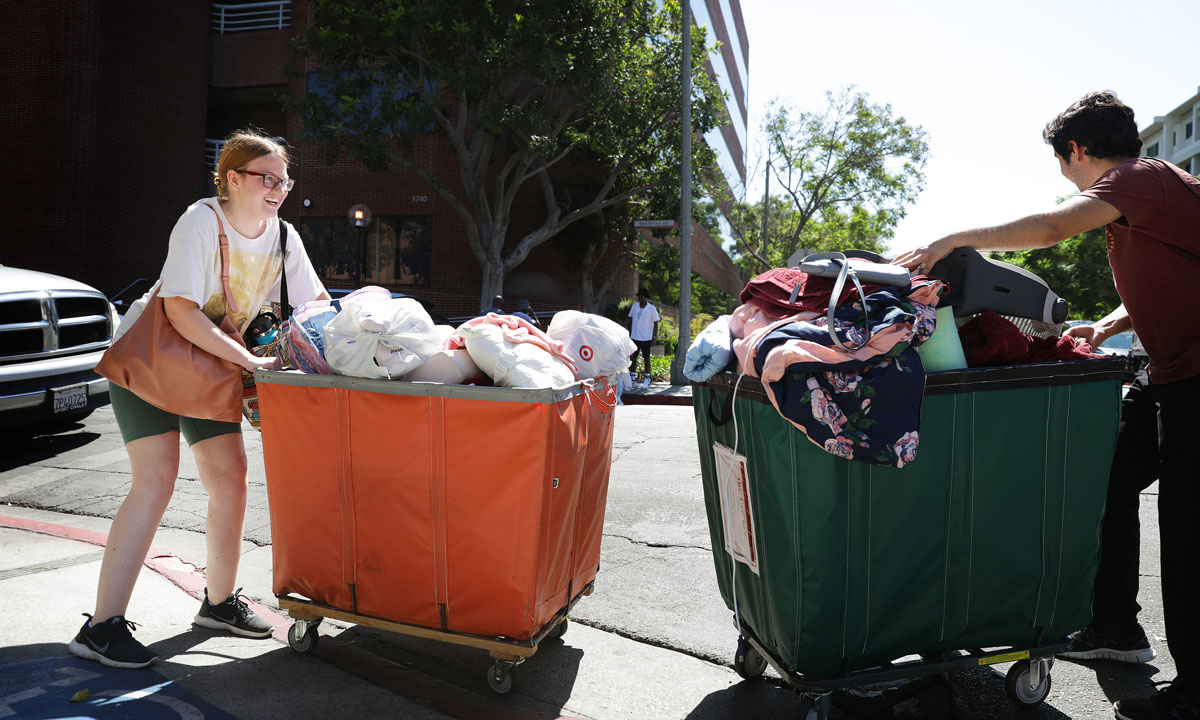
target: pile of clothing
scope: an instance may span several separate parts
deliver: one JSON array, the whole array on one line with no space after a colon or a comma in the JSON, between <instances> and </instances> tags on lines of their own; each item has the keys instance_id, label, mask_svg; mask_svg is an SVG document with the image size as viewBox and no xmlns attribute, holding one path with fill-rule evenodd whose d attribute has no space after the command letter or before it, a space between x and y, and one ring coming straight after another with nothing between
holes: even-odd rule
<instances>
[{"instance_id":1,"label":"pile of clothing","mask_svg":"<svg viewBox=\"0 0 1200 720\"><path fill-rule=\"evenodd\" d=\"M561 387L582 379L602 378L615 385L635 347L626 330L605 317L574 311L558 312L545 332L520 316L491 313L468 321L457 328L435 324L423 306L412 298L393 298L385 288L370 286L351 293L339 301L315 301L296 307L291 320L290 347L294 365L304 373L349 375L370 378L455 384L483 384L519 388Z\"/></svg>"},{"instance_id":2,"label":"pile of clothing","mask_svg":"<svg viewBox=\"0 0 1200 720\"><path fill-rule=\"evenodd\" d=\"M934 335L938 302L950 290L943 279L923 275L910 278L905 287L862 283L861 290L846 282L835 299L835 280L791 268L776 268L751 279L740 295L741 305L730 315L720 317L696 337L687 353L684 372L694 382L704 382L720 371L731 370L760 379L773 406L816 445L839 457L901 468L916 458L925 372L916 348ZM1013 322L988 309L956 328L968 368L1032 363L1085 360L1098 357L1087 344L1070 337L1041 338L1022 333ZM871 270L876 264L859 257L846 260L855 270ZM828 309L834 307L831 330Z\"/></svg>"},{"instance_id":3,"label":"pile of clothing","mask_svg":"<svg viewBox=\"0 0 1200 720\"><path fill-rule=\"evenodd\" d=\"M816 445L840 457L901 468L916 457L925 373L915 349L935 332L937 301L948 289L943 279L925 276L912 277L905 287L863 284L860 290L848 282L834 299L835 281L793 268L777 268L753 278L740 295L742 305L701 333L690 348L684 370L693 381L702 382L726 367L759 379L776 409ZM869 269L875 263L850 257L851 267ZM830 303L834 306L832 329L828 320Z\"/></svg>"},{"instance_id":4,"label":"pile of clothing","mask_svg":"<svg viewBox=\"0 0 1200 720\"><path fill-rule=\"evenodd\" d=\"M1046 362L1073 361L1103 357L1103 354L1092 353L1089 344L1067 336L1042 338L1023 333L1013 322L991 310L985 310L958 328L959 337L968 367L988 367Z\"/></svg>"}]
</instances>

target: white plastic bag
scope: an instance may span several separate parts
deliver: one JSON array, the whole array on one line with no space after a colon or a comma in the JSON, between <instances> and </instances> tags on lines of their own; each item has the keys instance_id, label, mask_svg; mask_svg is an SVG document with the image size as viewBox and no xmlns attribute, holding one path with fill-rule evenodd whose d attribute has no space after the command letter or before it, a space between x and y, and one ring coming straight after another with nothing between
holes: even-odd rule
<instances>
[{"instance_id":1,"label":"white plastic bag","mask_svg":"<svg viewBox=\"0 0 1200 720\"><path fill-rule=\"evenodd\" d=\"M528 342L511 343L505 340L503 329L493 323L463 324L457 331L475 364L498 385L507 387L534 388L560 387L576 382L575 374L564 362L536 344Z\"/></svg>"},{"instance_id":2,"label":"white plastic bag","mask_svg":"<svg viewBox=\"0 0 1200 720\"><path fill-rule=\"evenodd\" d=\"M404 376L404 380L411 381L435 382L446 384L461 384L473 378L480 377L482 372L475 363L466 349L451 349L440 351L428 357L421 365Z\"/></svg>"},{"instance_id":3,"label":"white plastic bag","mask_svg":"<svg viewBox=\"0 0 1200 720\"><path fill-rule=\"evenodd\" d=\"M425 359L441 350L442 341L428 313L419 302L410 298L343 300L341 312L323 328L326 360L332 369L339 374L370 378L395 379L402 377L421 365Z\"/></svg>"},{"instance_id":4,"label":"white plastic bag","mask_svg":"<svg viewBox=\"0 0 1200 720\"><path fill-rule=\"evenodd\" d=\"M576 363L579 378L591 378L614 375L628 369L631 356L637 349L626 329L610 319L597 315L566 309L555 314L547 330L547 336L563 343L567 352Z\"/></svg>"}]
</instances>

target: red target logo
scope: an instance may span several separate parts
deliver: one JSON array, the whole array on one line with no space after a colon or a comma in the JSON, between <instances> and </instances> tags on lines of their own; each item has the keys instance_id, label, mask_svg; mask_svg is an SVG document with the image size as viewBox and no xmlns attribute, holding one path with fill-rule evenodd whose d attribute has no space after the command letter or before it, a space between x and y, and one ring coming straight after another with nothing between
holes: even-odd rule
<instances>
[{"instance_id":1,"label":"red target logo","mask_svg":"<svg viewBox=\"0 0 1200 720\"><path fill-rule=\"evenodd\" d=\"M589 361L593 358L594 352L590 346L586 345L581 345L579 352L580 358L585 361Z\"/></svg>"}]
</instances>

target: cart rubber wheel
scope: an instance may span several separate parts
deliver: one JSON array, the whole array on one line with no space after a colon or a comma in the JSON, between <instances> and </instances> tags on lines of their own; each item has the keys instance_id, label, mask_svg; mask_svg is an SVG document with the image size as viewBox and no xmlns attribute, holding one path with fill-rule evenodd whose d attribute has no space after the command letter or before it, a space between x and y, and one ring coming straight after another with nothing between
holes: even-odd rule
<instances>
[{"instance_id":1,"label":"cart rubber wheel","mask_svg":"<svg viewBox=\"0 0 1200 720\"><path fill-rule=\"evenodd\" d=\"M767 664L765 659L744 637L740 637L735 655L733 666L738 675L745 680L753 680L761 678L765 670Z\"/></svg>"},{"instance_id":2,"label":"cart rubber wheel","mask_svg":"<svg viewBox=\"0 0 1200 720\"><path fill-rule=\"evenodd\" d=\"M827 694L818 696L802 695L801 699L800 711L798 715L799 720L827 720L832 706L832 697Z\"/></svg>"},{"instance_id":3,"label":"cart rubber wheel","mask_svg":"<svg viewBox=\"0 0 1200 720\"><path fill-rule=\"evenodd\" d=\"M1006 694L1013 703L1019 706L1033 706L1043 702L1048 695L1051 687L1051 678L1048 673L1037 688L1030 688L1030 661L1022 660L1015 663L1009 670L1006 676L1005 685Z\"/></svg>"},{"instance_id":4,"label":"cart rubber wheel","mask_svg":"<svg viewBox=\"0 0 1200 720\"><path fill-rule=\"evenodd\" d=\"M301 636L298 631L297 625L293 624L289 629L288 634L288 641L291 648L297 652L304 654L310 653L317 647L319 640L319 634L317 630L317 625L310 623L305 633Z\"/></svg>"},{"instance_id":5,"label":"cart rubber wheel","mask_svg":"<svg viewBox=\"0 0 1200 720\"><path fill-rule=\"evenodd\" d=\"M512 664L504 661L496 661L489 669L487 673L487 680L488 684L493 691L500 695L505 695L511 691L514 683L512 672Z\"/></svg>"},{"instance_id":6,"label":"cart rubber wheel","mask_svg":"<svg viewBox=\"0 0 1200 720\"><path fill-rule=\"evenodd\" d=\"M568 618L563 618L559 623L548 632L547 637L550 638L560 638L564 636L568 628Z\"/></svg>"}]
</instances>

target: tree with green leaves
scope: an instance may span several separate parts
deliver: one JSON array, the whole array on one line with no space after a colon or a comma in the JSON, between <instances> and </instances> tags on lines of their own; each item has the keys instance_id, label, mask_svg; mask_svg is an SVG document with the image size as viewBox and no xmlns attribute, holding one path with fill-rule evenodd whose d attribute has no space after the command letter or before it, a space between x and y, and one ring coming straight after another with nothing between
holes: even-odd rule
<instances>
[{"instance_id":1,"label":"tree with green leaves","mask_svg":"<svg viewBox=\"0 0 1200 720\"><path fill-rule=\"evenodd\" d=\"M482 2L434 2L430 0L313 0L309 24L294 42L291 66L296 74L309 63L322 69L298 106L308 135L327 141L325 157L331 159L348 152L376 171L397 167L418 176L463 220L470 249L482 269L481 304L502 291L505 278L535 248L582 219L679 180L681 11L675 0L486 0ZM693 131L704 133L724 120L719 88L703 70L707 52L693 54ZM417 155L417 140L433 134L448 144L459 164L456 182L444 182ZM514 201L526 187L535 190L542 208L539 225L521 237L509 238ZM570 196L560 191L562 182L582 173L599 179L591 193ZM711 166L711 151L697 143L694 166ZM692 31L697 47L706 48L702 32Z\"/></svg>"},{"instance_id":2,"label":"tree with green leaves","mask_svg":"<svg viewBox=\"0 0 1200 720\"><path fill-rule=\"evenodd\" d=\"M579 273L580 307L584 312L599 313L603 311L609 291L622 271L629 267L634 261L637 236L632 224L631 205L623 204L605 208L578 221L556 234L553 243L564 259L568 270ZM615 265L606 275L600 272L601 265L610 255L615 257Z\"/></svg>"},{"instance_id":3,"label":"tree with green leaves","mask_svg":"<svg viewBox=\"0 0 1200 720\"><path fill-rule=\"evenodd\" d=\"M655 242L643 240L638 259L640 283L650 291L652 299L672 305L678 305L680 294L680 249L666 242ZM692 272L691 309L693 315L705 314L713 317L730 312L734 298L697 273Z\"/></svg>"},{"instance_id":4,"label":"tree with green leaves","mask_svg":"<svg viewBox=\"0 0 1200 720\"><path fill-rule=\"evenodd\" d=\"M799 247L817 251L855 248L882 251L906 209L923 189L928 143L926 130L894 115L890 105L872 104L866 95L847 88L837 95L827 92L828 106L823 113L806 112L777 100L769 104L763 126L767 139L768 183L780 189L756 204L742 203L735 228L738 252L748 270L758 272L783 265Z\"/></svg>"},{"instance_id":5,"label":"tree with green leaves","mask_svg":"<svg viewBox=\"0 0 1200 720\"><path fill-rule=\"evenodd\" d=\"M1104 228L1095 228L1046 248L1007 252L992 253L992 257L1027 269L1042 279L1058 295L1068 301L1071 319L1096 320L1106 315L1122 303L1117 293L1108 260Z\"/></svg>"}]
</instances>

